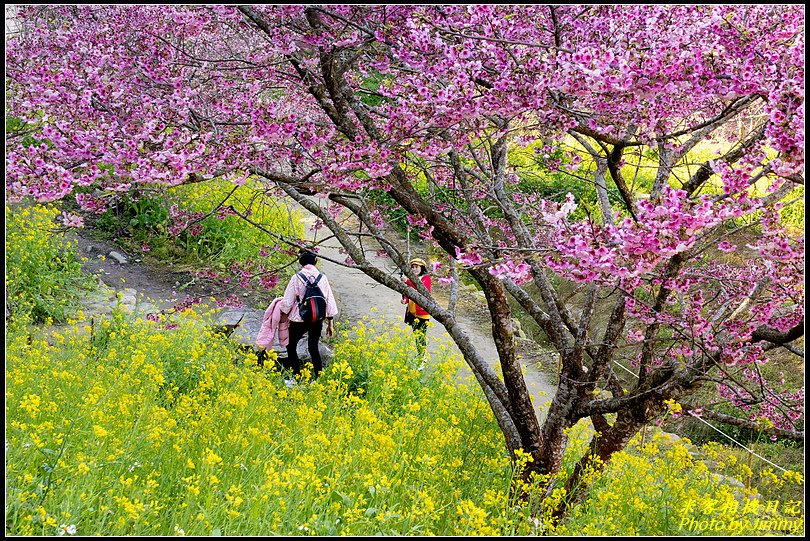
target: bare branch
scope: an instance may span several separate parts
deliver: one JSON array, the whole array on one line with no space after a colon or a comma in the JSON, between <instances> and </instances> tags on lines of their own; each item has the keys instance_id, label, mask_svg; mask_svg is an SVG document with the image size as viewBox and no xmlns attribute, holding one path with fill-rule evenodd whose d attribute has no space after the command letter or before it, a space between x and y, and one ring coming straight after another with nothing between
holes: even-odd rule
<instances>
[{"instance_id":1,"label":"bare branch","mask_svg":"<svg viewBox=\"0 0 810 541\"><path fill-rule=\"evenodd\" d=\"M803 431L795 431L774 427L767 427L759 423L706 409L688 405L682 405L683 411L688 414L694 416L721 422L730 425L761 433L783 438L802 443L804 442L805 435Z\"/></svg>"}]
</instances>

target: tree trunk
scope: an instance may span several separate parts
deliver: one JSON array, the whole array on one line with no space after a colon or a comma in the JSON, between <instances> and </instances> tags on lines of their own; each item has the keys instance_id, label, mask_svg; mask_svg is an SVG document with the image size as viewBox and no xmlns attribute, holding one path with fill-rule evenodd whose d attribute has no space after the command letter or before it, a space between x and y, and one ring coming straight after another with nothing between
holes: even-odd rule
<instances>
[{"instance_id":1,"label":"tree trunk","mask_svg":"<svg viewBox=\"0 0 810 541\"><path fill-rule=\"evenodd\" d=\"M602 432L596 432L590 442L588 451L579 461L565 484L565 496L553 512L552 519L555 523L562 519L569 508L581 502L587 492L587 485L581 482L584 474L592 471L601 472L614 454L624 449L631 438L646 424L647 420L640 420L630 412L625 412L620 413L615 423ZM600 425L604 423L594 422Z\"/></svg>"},{"instance_id":2,"label":"tree trunk","mask_svg":"<svg viewBox=\"0 0 810 541\"><path fill-rule=\"evenodd\" d=\"M505 384L508 391L510 406L514 421L520 435L522 448L537 460L540 447L540 428L528 388L522 373L522 368L517 355L513 330L513 324L505 287L501 281L485 272L477 271L472 274L480 283L485 294L492 320L492 334L498 353Z\"/></svg>"}]
</instances>

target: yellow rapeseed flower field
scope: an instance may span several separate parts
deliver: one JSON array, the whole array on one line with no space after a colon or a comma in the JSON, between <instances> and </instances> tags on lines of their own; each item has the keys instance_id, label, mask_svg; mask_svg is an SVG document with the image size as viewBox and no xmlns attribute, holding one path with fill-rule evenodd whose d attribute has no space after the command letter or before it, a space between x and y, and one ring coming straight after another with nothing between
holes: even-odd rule
<instances>
[{"instance_id":1,"label":"yellow rapeseed flower field","mask_svg":"<svg viewBox=\"0 0 810 541\"><path fill-rule=\"evenodd\" d=\"M731 483L691 455L684 442L671 442L659 433L636 439L600 472L585 474L592 486L587 498L555 529L548 520L553 504L567 497L559 482L554 485L546 507L537 513L508 498L513 471L501 433L478 386L459 382L460 358L449 348L438 349L426 370L418 371L412 337L370 317L338 335L332 362L315 382L286 389L282 375L270 362L261 367L222 336L206 332L203 316L190 311L154 322L117 310L108 316L87 321L83 313L70 313L70 325L48 330L21 314L6 329L6 524L9 535L533 535L759 535L773 533L803 534L803 502L782 502L760 498L753 489ZM587 445L592 428L582 422L568 430L570 448L564 458L563 473L570 473ZM723 464L724 472L743 478L752 471L708 445L703 455ZM778 474L766 473L769 484L804 483L799 473Z\"/></svg>"}]
</instances>

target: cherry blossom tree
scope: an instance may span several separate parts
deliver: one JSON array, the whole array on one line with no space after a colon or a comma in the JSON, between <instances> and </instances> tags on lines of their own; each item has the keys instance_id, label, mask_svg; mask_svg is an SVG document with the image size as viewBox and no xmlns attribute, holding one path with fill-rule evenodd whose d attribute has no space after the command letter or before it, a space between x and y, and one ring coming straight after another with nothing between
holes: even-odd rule
<instances>
[{"instance_id":1,"label":"cherry blossom tree","mask_svg":"<svg viewBox=\"0 0 810 541\"><path fill-rule=\"evenodd\" d=\"M779 211L801 198L804 181L804 7L785 5L699 6L616 5L302 6L135 6L20 7L19 32L7 40L7 114L21 121L7 136L6 198L50 201L72 197L86 210L102 210L112 196L146 183L172 186L224 177L239 185L249 177L261 179L268 194L285 194L313 213L345 249L348 259L337 263L360 269L375 281L417 300L453 338L485 394L513 458L521 450L531 456L518 477L532 482L536 504L560 486L573 496L587 467L600 468L645 425L660 417L675 400L685 402L690 413L756 427L767 417L774 435L802 439L803 392L763 378L763 368L775 350L803 356L795 341L803 336L804 236L783 226ZM460 268L484 291L500 368L493 370L459 325L454 305L436 302L413 276L387 225L391 210L405 211L411 227L447 258L439 277L453 282ZM539 327L559 356L559 384L542 424L535 413L516 349L513 306L520 306ZM558 479L569 427L588 419L596 429L589 447L568 479ZM591 206L569 194L551 198L542 188L551 175L595 195ZM382 249L418 287L414 292L368 257ZM690 396L708 384L718 388L716 404L689 403Z\"/></svg>"}]
</instances>

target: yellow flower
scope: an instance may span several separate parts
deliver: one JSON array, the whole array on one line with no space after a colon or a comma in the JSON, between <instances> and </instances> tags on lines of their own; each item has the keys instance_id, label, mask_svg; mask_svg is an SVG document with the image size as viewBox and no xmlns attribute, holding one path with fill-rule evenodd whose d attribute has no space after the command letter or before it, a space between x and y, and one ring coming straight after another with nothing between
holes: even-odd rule
<instances>
[{"instance_id":1,"label":"yellow flower","mask_svg":"<svg viewBox=\"0 0 810 541\"><path fill-rule=\"evenodd\" d=\"M145 510L145 504L138 499L132 500L126 497L120 497L114 496L114 500L119 504L119 508L127 515L127 517L133 520L138 520Z\"/></svg>"},{"instance_id":2,"label":"yellow flower","mask_svg":"<svg viewBox=\"0 0 810 541\"><path fill-rule=\"evenodd\" d=\"M241 488L231 485L228 492L226 494L226 499L231 506L237 507L242 504L245 500L240 496L243 492Z\"/></svg>"},{"instance_id":3,"label":"yellow flower","mask_svg":"<svg viewBox=\"0 0 810 541\"><path fill-rule=\"evenodd\" d=\"M456 530L467 535L497 535L497 531L489 525L489 521L487 517L488 513L484 510L480 508L471 500L465 499L458 504L456 510L459 520L456 526Z\"/></svg>"},{"instance_id":4,"label":"yellow flower","mask_svg":"<svg viewBox=\"0 0 810 541\"><path fill-rule=\"evenodd\" d=\"M94 425L93 428L94 435L98 438L100 438L104 437L108 435L108 431L103 427L98 425Z\"/></svg>"},{"instance_id":5,"label":"yellow flower","mask_svg":"<svg viewBox=\"0 0 810 541\"><path fill-rule=\"evenodd\" d=\"M682 412L682 406L673 399L664 400L664 404L666 404L668 409L670 413L676 414Z\"/></svg>"},{"instance_id":6,"label":"yellow flower","mask_svg":"<svg viewBox=\"0 0 810 541\"><path fill-rule=\"evenodd\" d=\"M39 407L41 403L41 399L37 394L24 395L19 407L26 411L30 416L34 416L35 414L39 412Z\"/></svg>"},{"instance_id":7,"label":"yellow flower","mask_svg":"<svg viewBox=\"0 0 810 541\"><path fill-rule=\"evenodd\" d=\"M800 486L803 482L803 476L800 472L792 471L787 470L782 473L782 477L785 481L794 483Z\"/></svg>"},{"instance_id":8,"label":"yellow flower","mask_svg":"<svg viewBox=\"0 0 810 541\"><path fill-rule=\"evenodd\" d=\"M215 466L222 462L222 458L217 455L214 451L209 448L206 448L205 455L202 460L204 463L210 466Z\"/></svg>"}]
</instances>

